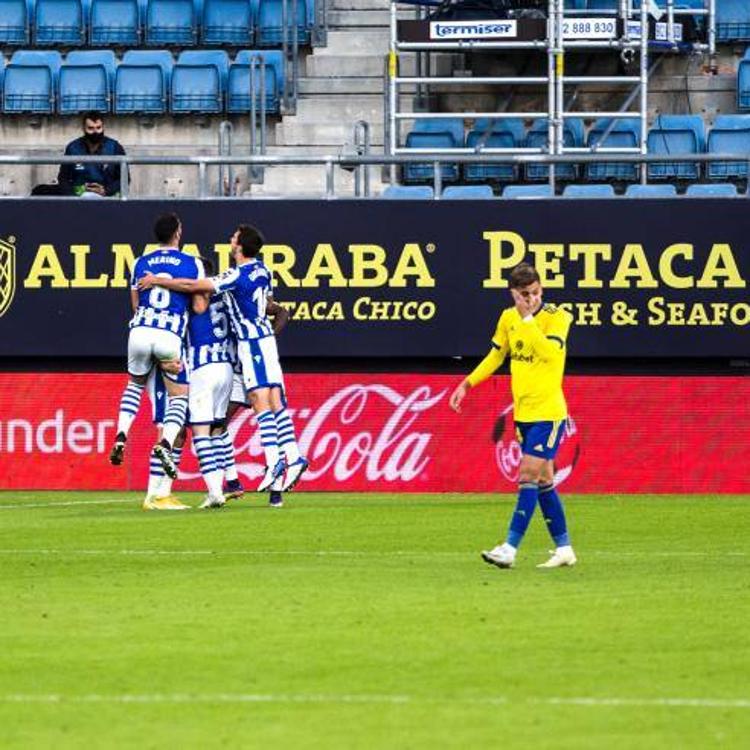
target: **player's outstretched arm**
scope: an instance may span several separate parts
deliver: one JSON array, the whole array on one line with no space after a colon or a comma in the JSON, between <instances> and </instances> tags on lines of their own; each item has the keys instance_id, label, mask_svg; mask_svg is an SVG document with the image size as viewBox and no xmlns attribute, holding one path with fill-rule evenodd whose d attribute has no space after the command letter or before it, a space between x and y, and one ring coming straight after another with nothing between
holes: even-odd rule
<instances>
[{"instance_id":1,"label":"player's outstretched arm","mask_svg":"<svg viewBox=\"0 0 750 750\"><path fill-rule=\"evenodd\" d=\"M138 280L138 290L145 290L156 286L162 287L174 291L193 294L203 292L211 293L215 291L214 283L209 279L170 278L159 275L147 274Z\"/></svg>"},{"instance_id":2,"label":"player's outstretched arm","mask_svg":"<svg viewBox=\"0 0 750 750\"><path fill-rule=\"evenodd\" d=\"M505 357L505 350L494 346L479 364L456 388L450 398L449 403L451 408L459 414L461 410L461 404L468 393L469 389L478 385L490 377L502 364Z\"/></svg>"}]
</instances>

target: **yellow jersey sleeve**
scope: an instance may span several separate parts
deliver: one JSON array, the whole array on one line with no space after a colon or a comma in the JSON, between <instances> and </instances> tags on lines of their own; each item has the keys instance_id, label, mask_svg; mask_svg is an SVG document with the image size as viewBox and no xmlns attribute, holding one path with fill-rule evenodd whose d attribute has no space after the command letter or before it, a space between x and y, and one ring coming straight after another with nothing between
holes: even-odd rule
<instances>
[{"instance_id":1,"label":"yellow jersey sleeve","mask_svg":"<svg viewBox=\"0 0 750 750\"><path fill-rule=\"evenodd\" d=\"M497 324L495 332L492 338L492 349L472 372L467 376L466 380L472 388L489 378L503 363L508 351L508 337L504 317L502 313Z\"/></svg>"}]
</instances>

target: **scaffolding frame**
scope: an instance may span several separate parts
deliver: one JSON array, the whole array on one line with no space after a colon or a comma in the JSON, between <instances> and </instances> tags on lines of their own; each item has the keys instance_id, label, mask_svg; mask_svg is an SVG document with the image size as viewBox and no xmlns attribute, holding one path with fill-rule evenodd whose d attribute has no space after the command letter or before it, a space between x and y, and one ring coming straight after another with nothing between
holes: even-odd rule
<instances>
[{"instance_id":1,"label":"scaffolding frame","mask_svg":"<svg viewBox=\"0 0 750 750\"><path fill-rule=\"evenodd\" d=\"M648 81L658 62L649 69L649 49L678 52L688 50L709 55L711 68L715 68L715 0L704 0L704 8L676 8L676 0L660 0L664 7L660 17L666 17L663 40L649 40L649 6L645 0L636 9L634 0L618 0L618 9L609 11L565 10L565 0L548 0L545 40L488 41L465 39L453 42L407 42L398 39L398 0L392 0L390 8L390 42L385 73L385 154L395 156L401 154L472 154L511 155L545 153L554 156L581 154L646 154L648 130ZM401 145L401 122L442 118L463 120L517 118L528 120L547 119L547 147L529 148L487 148L480 144L474 148L434 149L406 148ZM462 112L400 111L402 88L415 85L419 102L430 100L423 94L428 86L437 84L447 86L486 85L509 86L547 86L547 109L533 112ZM498 76L478 77L430 75L430 54L436 52L513 51L539 51L547 56L547 74L543 76ZM608 117L611 121L598 142L604 143L619 119L636 119L640 120L640 146L612 148L603 146L571 147L565 145L565 120L569 118L599 119ZM638 74L627 76L601 76L565 75L565 56L567 51L603 50L607 48L624 56L639 54ZM579 86L589 84L602 84L632 87L620 109L616 111L572 111L565 108L565 86ZM564 33L571 19L585 23L586 18L612 17L619 26L619 35L598 39L572 37ZM706 17L707 43L683 44L677 19L681 17ZM417 76L399 76L399 61L402 53L417 53ZM549 169L549 184L555 185L555 164L551 163ZM392 165L390 171L391 182L397 182L396 166ZM418 7L418 18L426 19L425 7ZM640 171L640 182L646 183L646 169ZM629 109L637 98L637 111Z\"/></svg>"}]
</instances>

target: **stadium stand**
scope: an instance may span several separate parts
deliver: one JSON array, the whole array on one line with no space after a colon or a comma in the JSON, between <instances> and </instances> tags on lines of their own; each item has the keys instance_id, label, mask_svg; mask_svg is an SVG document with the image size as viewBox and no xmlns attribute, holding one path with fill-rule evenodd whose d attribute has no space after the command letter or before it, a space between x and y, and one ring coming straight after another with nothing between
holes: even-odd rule
<instances>
[{"instance_id":1,"label":"stadium stand","mask_svg":"<svg viewBox=\"0 0 750 750\"><path fill-rule=\"evenodd\" d=\"M526 135L523 121L518 118L499 119L479 118L467 137L466 146L477 151L496 148L514 148L523 147L526 143ZM511 164L495 163L491 164L468 164L464 169L464 174L466 181L482 181L510 182L518 180L518 167Z\"/></svg>"},{"instance_id":2,"label":"stadium stand","mask_svg":"<svg viewBox=\"0 0 750 750\"><path fill-rule=\"evenodd\" d=\"M708 153L747 154L750 158L750 115L719 115L715 120L713 126L708 135L707 149ZM707 178L712 179L747 179L749 175L748 162L744 160L735 162L715 162L707 164Z\"/></svg>"},{"instance_id":3,"label":"stadium stand","mask_svg":"<svg viewBox=\"0 0 750 750\"><path fill-rule=\"evenodd\" d=\"M141 34L141 12L137 0L92 0L89 18L89 45L93 47L109 46L134 47L139 45Z\"/></svg>"},{"instance_id":4,"label":"stadium stand","mask_svg":"<svg viewBox=\"0 0 750 750\"><path fill-rule=\"evenodd\" d=\"M745 0L716 0L716 35L717 41L722 42L750 41L750 4Z\"/></svg>"},{"instance_id":5,"label":"stadium stand","mask_svg":"<svg viewBox=\"0 0 750 750\"><path fill-rule=\"evenodd\" d=\"M280 46L283 41L283 30L282 19L283 15L282 0L259 0L256 44L260 47L271 47ZM305 0L296 0L296 27L297 41L299 45L310 45L310 28L308 24L308 13ZM288 7L291 14L291 1Z\"/></svg>"},{"instance_id":6,"label":"stadium stand","mask_svg":"<svg viewBox=\"0 0 750 750\"><path fill-rule=\"evenodd\" d=\"M704 152L706 142L704 121L700 115L658 115L648 135L648 152L658 154L698 154ZM685 162L666 162L648 165L648 177L653 180L676 179L695 180L700 178L700 164Z\"/></svg>"},{"instance_id":7,"label":"stadium stand","mask_svg":"<svg viewBox=\"0 0 750 750\"><path fill-rule=\"evenodd\" d=\"M566 186L563 191L562 197L579 199L586 198L615 198L615 192L613 186L609 184L572 184Z\"/></svg>"},{"instance_id":8,"label":"stadium stand","mask_svg":"<svg viewBox=\"0 0 750 750\"><path fill-rule=\"evenodd\" d=\"M644 185L638 184L627 185L625 193L626 198L642 199L653 198L669 198L677 196L677 191L675 186L670 184Z\"/></svg>"},{"instance_id":9,"label":"stadium stand","mask_svg":"<svg viewBox=\"0 0 750 750\"><path fill-rule=\"evenodd\" d=\"M197 19L193 0L148 0L145 18L145 43L150 46L193 46L197 43L198 29Z\"/></svg>"},{"instance_id":10,"label":"stadium stand","mask_svg":"<svg viewBox=\"0 0 750 750\"><path fill-rule=\"evenodd\" d=\"M439 119L418 119L412 131L407 135L406 148L423 149L443 149L460 148L464 146L464 128L462 118L441 118ZM432 164L413 163L405 166L403 176L405 182L430 181L434 179L434 168ZM449 181L456 182L459 178L459 169L458 164L446 163L441 165L441 176L444 183Z\"/></svg>"},{"instance_id":11,"label":"stadium stand","mask_svg":"<svg viewBox=\"0 0 750 750\"><path fill-rule=\"evenodd\" d=\"M587 136L586 145L590 147L598 145L607 148L615 148L636 149L640 144L640 135L638 121L631 119L617 119L613 125L608 117L597 120L592 127ZM609 180L634 181L638 179L639 169L637 165L620 162L602 162L594 164L588 164L586 168L586 177L590 180ZM610 133L606 134L611 125Z\"/></svg>"},{"instance_id":12,"label":"stadium stand","mask_svg":"<svg viewBox=\"0 0 750 750\"><path fill-rule=\"evenodd\" d=\"M114 98L114 113L119 114L131 114L135 113L152 114L162 114L167 113L172 72L174 61L171 53L165 50L128 50L116 71Z\"/></svg>"},{"instance_id":13,"label":"stadium stand","mask_svg":"<svg viewBox=\"0 0 750 750\"><path fill-rule=\"evenodd\" d=\"M584 146L585 132L583 120L579 118L566 118L563 133L563 141L566 148L579 148ZM526 146L530 148L539 148L546 151L548 144L548 126L546 120L536 120L529 131L526 140ZM536 164L527 164L524 169L526 181L542 181L549 179L549 169L546 165ZM572 181L578 179L578 167L573 163L556 165L556 178L563 181Z\"/></svg>"},{"instance_id":14,"label":"stadium stand","mask_svg":"<svg viewBox=\"0 0 750 750\"><path fill-rule=\"evenodd\" d=\"M30 9L26 0L0 0L0 45L28 45L30 38Z\"/></svg>"},{"instance_id":15,"label":"stadium stand","mask_svg":"<svg viewBox=\"0 0 750 750\"><path fill-rule=\"evenodd\" d=\"M256 60L256 72L253 93L256 100L255 106L260 109L261 81L261 70L257 61L261 58L265 62L263 73L265 80L265 111L274 114L279 113L283 89L283 61L281 52L266 50L243 50L238 53L236 58L229 68L226 109L228 113L248 113L251 109L251 69L252 59Z\"/></svg>"},{"instance_id":16,"label":"stadium stand","mask_svg":"<svg viewBox=\"0 0 750 750\"><path fill-rule=\"evenodd\" d=\"M702 184L698 183L689 185L685 193L687 197L731 198L735 198L739 196L735 185L727 183Z\"/></svg>"},{"instance_id":17,"label":"stadium stand","mask_svg":"<svg viewBox=\"0 0 750 750\"><path fill-rule=\"evenodd\" d=\"M434 199L434 190L431 186L399 185L394 184L386 187L380 197L384 199L397 200Z\"/></svg>"},{"instance_id":18,"label":"stadium stand","mask_svg":"<svg viewBox=\"0 0 750 750\"><path fill-rule=\"evenodd\" d=\"M114 52L110 50L78 50L69 53L60 69L59 78L58 112L62 114L73 114L87 111L110 112L112 93L114 85L116 62Z\"/></svg>"},{"instance_id":19,"label":"stadium stand","mask_svg":"<svg viewBox=\"0 0 750 750\"><path fill-rule=\"evenodd\" d=\"M444 189L441 195L441 199L473 200L476 199L491 199L495 197L491 185L458 185L456 186L449 186Z\"/></svg>"},{"instance_id":20,"label":"stadium stand","mask_svg":"<svg viewBox=\"0 0 750 750\"><path fill-rule=\"evenodd\" d=\"M504 190L502 194L502 198L509 199L523 200L530 199L541 199L554 197L554 191L551 185L508 185Z\"/></svg>"},{"instance_id":21,"label":"stadium stand","mask_svg":"<svg viewBox=\"0 0 750 750\"><path fill-rule=\"evenodd\" d=\"M219 50L187 50L180 53L172 74L170 108L172 113L219 113L223 112L229 64L227 53Z\"/></svg>"},{"instance_id":22,"label":"stadium stand","mask_svg":"<svg viewBox=\"0 0 750 750\"><path fill-rule=\"evenodd\" d=\"M17 113L54 114L58 78L62 60L60 53L56 51L29 50L15 52L5 70L3 97L3 113Z\"/></svg>"},{"instance_id":23,"label":"stadium stand","mask_svg":"<svg viewBox=\"0 0 750 750\"><path fill-rule=\"evenodd\" d=\"M254 26L255 11L250 0L204 0L201 30L201 44L206 45L243 46L252 45L255 31Z\"/></svg>"},{"instance_id":24,"label":"stadium stand","mask_svg":"<svg viewBox=\"0 0 750 750\"><path fill-rule=\"evenodd\" d=\"M35 20L33 37L35 46L80 46L85 44L85 33L84 10L81 0L36 0L34 15Z\"/></svg>"}]
</instances>

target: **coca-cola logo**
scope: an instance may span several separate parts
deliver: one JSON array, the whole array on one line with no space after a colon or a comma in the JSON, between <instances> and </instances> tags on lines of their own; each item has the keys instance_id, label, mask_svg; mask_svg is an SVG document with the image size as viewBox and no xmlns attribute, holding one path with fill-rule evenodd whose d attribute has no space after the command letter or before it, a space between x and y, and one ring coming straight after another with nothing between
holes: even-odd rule
<instances>
[{"instance_id":1,"label":"coca-cola logo","mask_svg":"<svg viewBox=\"0 0 750 750\"><path fill-rule=\"evenodd\" d=\"M517 439L513 414L513 405L509 404L499 415L493 431L493 440L495 444L495 456L497 465L502 475L509 481L514 483L518 481L520 464L522 456L521 447ZM555 473L554 478L555 484L561 484L571 475L579 459L581 450L579 430L572 416L567 416L562 437L554 463Z\"/></svg>"},{"instance_id":2,"label":"coca-cola logo","mask_svg":"<svg viewBox=\"0 0 750 750\"><path fill-rule=\"evenodd\" d=\"M317 409L288 409L295 423L300 451L310 460L310 468L301 478L308 483L326 475L342 483L359 474L368 481L411 482L424 473L431 459L429 449L433 440L433 433L419 428L418 421L423 414L445 400L446 390L435 391L428 386L420 386L406 394L383 384L352 384L340 389L327 398ZM265 465L258 427L251 411L245 410L232 421L229 428L235 447L238 472L249 480L261 477ZM201 474L181 473L182 478L196 478Z\"/></svg>"}]
</instances>

